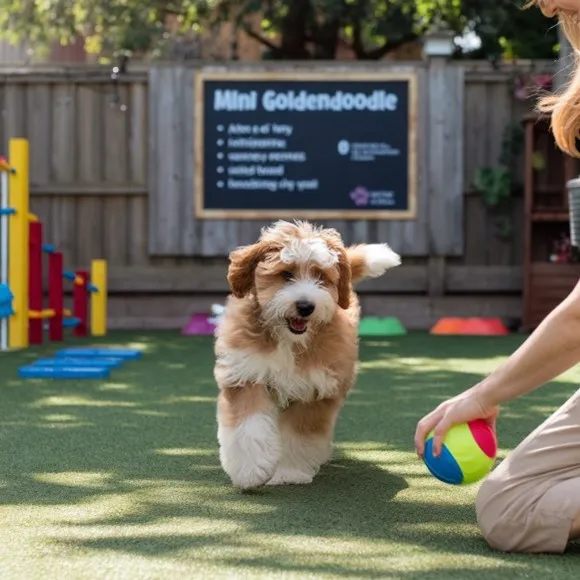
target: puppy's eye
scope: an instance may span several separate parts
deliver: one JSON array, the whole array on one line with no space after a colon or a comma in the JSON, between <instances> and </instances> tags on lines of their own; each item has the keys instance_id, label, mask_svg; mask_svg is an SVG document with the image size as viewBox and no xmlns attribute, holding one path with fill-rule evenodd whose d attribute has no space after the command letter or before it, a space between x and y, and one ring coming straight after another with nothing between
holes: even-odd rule
<instances>
[{"instance_id":1,"label":"puppy's eye","mask_svg":"<svg viewBox=\"0 0 580 580\"><path fill-rule=\"evenodd\" d=\"M289 281L293 279L293 275L292 272L288 271L283 271L281 274L282 278L287 281Z\"/></svg>"}]
</instances>

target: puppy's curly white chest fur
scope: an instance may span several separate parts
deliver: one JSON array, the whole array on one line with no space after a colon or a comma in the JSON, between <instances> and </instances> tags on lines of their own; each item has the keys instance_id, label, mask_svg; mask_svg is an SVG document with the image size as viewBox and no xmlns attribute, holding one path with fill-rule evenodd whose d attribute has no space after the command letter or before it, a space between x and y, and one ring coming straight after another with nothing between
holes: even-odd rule
<instances>
[{"instance_id":1,"label":"puppy's curly white chest fur","mask_svg":"<svg viewBox=\"0 0 580 580\"><path fill-rule=\"evenodd\" d=\"M297 366L295 356L290 345L280 344L276 349L268 353L260 353L248 350L230 350L218 356L215 372L218 382L232 386L239 386L250 383L262 384L272 391L280 405L284 407L293 401L306 402L334 396L337 390L338 382L334 373L326 368L316 368L302 369Z\"/></svg>"}]
</instances>

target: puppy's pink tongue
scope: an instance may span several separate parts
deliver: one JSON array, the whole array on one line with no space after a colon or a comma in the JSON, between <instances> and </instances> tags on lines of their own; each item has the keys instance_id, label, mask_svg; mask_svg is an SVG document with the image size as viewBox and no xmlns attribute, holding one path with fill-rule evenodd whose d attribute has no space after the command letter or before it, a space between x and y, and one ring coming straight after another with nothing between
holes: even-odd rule
<instances>
[{"instance_id":1,"label":"puppy's pink tongue","mask_svg":"<svg viewBox=\"0 0 580 580\"><path fill-rule=\"evenodd\" d=\"M307 326L307 322L304 320L295 318L290 320L290 325L293 330L300 332L305 330Z\"/></svg>"}]
</instances>

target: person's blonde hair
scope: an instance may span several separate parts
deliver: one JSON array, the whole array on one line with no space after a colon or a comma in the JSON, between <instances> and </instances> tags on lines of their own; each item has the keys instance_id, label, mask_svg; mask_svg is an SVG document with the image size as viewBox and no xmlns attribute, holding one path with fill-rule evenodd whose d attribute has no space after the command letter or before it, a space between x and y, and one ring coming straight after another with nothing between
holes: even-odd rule
<instances>
[{"instance_id":1,"label":"person's blonde hair","mask_svg":"<svg viewBox=\"0 0 580 580\"><path fill-rule=\"evenodd\" d=\"M551 115L551 125L556 143L561 150L574 157L580 157L580 153L577 140L580 136L580 24L576 13L560 11L558 15L559 23L565 35L573 48L573 68L569 79L562 89L554 93L540 97L537 103L537 111ZM528 8L537 4L538 0L530 0L523 7Z\"/></svg>"}]
</instances>

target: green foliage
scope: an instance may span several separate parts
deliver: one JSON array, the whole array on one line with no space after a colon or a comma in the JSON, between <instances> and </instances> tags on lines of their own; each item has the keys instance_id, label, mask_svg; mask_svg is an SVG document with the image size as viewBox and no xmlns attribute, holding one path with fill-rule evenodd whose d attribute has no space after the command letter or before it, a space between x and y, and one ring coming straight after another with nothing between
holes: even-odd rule
<instances>
[{"instance_id":1,"label":"green foliage","mask_svg":"<svg viewBox=\"0 0 580 580\"><path fill-rule=\"evenodd\" d=\"M477 169L474 181L475 188L480 192L485 204L492 208L496 208L509 199L511 195L511 172L509 168L503 165L499 165L495 167L486 167Z\"/></svg>"},{"instance_id":2,"label":"green foliage","mask_svg":"<svg viewBox=\"0 0 580 580\"><path fill-rule=\"evenodd\" d=\"M0 0L0 35L14 42L27 38L37 51L54 40L65 44L78 34L88 35L87 46L94 53L111 54L116 51L149 52L163 45L167 38L166 18L172 16L179 32L198 31L225 20L232 20L268 49L267 58L282 59L334 58L340 38L349 44L359 59L378 59L403 43L418 38L433 22L445 22L457 35L471 29L482 38L482 48L470 56L495 59L501 54L526 58L553 58L557 44L556 27L550 27L537 9L522 11L515 0L338 0L4 0ZM262 18L262 26L254 25L256 13Z\"/></svg>"},{"instance_id":3,"label":"green foliage","mask_svg":"<svg viewBox=\"0 0 580 580\"><path fill-rule=\"evenodd\" d=\"M201 25L215 2L208 0L199 1L187 0L145 2L138 0L0 0L0 37L15 43L25 39L29 41L36 51L55 41L67 44L77 35L87 36L87 48L92 53L111 53L115 51L147 52L164 39L166 16L175 15L182 30L188 30Z\"/></svg>"},{"instance_id":4,"label":"green foliage","mask_svg":"<svg viewBox=\"0 0 580 580\"><path fill-rule=\"evenodd\" d=\"M517 122L511 122L506 125L502 135L501 150L496 166L479 168L475 173L474 186L479 193L484 204L495 214L498 233L499 237L503 239L508 238L512 232L512 227L509 215L511 208L513 189L513 181L512 168L515 161L522 151L524 143L524 133L521 124Z\"/></svg>"}]
</instances>

